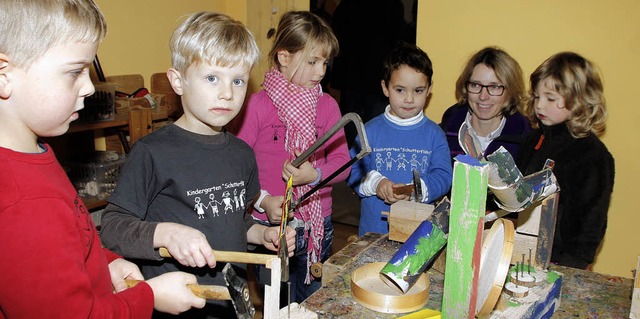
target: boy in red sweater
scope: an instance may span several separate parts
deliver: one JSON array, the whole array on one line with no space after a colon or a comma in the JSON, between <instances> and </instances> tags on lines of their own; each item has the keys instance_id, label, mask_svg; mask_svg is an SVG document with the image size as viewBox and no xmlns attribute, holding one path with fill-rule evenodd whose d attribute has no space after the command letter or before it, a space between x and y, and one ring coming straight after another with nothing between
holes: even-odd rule
<instances>
[{"instance_id":1,"label":"boy in red sweater","mask_svg":"<svg viewBox=\"0 0 640 319\"><path fill-rule=\"evenodd\" d=\"M196 282L195 275L179 272L169 273L149 280L130 289L126 289L124 278L143 279L138 267L103 248L89 213L47 144L38 141L39 136L57 136L66 132L71 121L77 119L85 97L93 94L94 88L89 77L89 69L101 41L107 32L103 15L92 0L0 0L0 118L0 245L0 318L139 318L150 317L153 309L176 314L194 307L202 308L206 301L193 295L185 285Z\"/></svg>"}]
</instances>

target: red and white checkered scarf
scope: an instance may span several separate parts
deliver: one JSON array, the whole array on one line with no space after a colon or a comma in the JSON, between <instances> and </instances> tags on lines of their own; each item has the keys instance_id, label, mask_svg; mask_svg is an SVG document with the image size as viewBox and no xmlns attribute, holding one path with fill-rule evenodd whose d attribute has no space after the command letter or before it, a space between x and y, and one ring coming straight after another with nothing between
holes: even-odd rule
<instances>
[{"instance_id":1,"label":"red and white checkered scarf","mask_svg":"<svg viewBox=\"0 0 640 319\"><path fill-rule=\"evenodd\" d=\"M265 74L265 80L263 87L277 109L279 118L285 125L286 130L285 141L285 149L288 153L289 160L296 159L295 151L305 152L316 140L316 113L317 103L322 92L320 84L310 89L292 83L285 79L281 72L274 68ZM312 278L309 270L312 264L319 261L321 254L324 225L319 195L315 192L296 208L305 224L304 238L307 242L307 275L304 283L310 283ZM294 198L299 198L313 187L306 185L301 185L293 188ZM316 168L316 155L311 155L308 160ZM310 238L307 237L310 229Z\"/></svg>"}]
</instances>

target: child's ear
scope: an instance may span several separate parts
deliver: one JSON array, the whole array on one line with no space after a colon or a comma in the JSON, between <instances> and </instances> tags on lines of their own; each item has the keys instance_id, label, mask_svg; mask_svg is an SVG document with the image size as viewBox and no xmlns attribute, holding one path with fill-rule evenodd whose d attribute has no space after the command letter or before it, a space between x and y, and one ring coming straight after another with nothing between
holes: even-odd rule
<instances>
[{"instance_id":1,"label":"child's ear","mask_svg":"<svg viewBox=\"0 0 640 319\"><path fill-rule=\"evenodd\" d=\"M381 80L381 85L383 92L386 97L389 97L389 92L385 81L383 80Z\"/></svg>"},{"instance_id":2,"label":"child's ear","mask_svg":"<svg viewBox=\"0 0 640 319\"><path fill-rule=\"evenodd\" d=\"M8 73L9 69L10 69L9 65L10 63L9 58L5 53L0 53L0 98L6 99L11 95L11 91L12 87Z\"/></svg>"},{"instance_id":3,"label":"child's ear","mask_svg":"<svg viewBox=\"0 0 640 319\"><path fill-rule=\"evenodd\" d=\"M177 95L183 95L183 81L181 73L177 70L173 68L169 68L167 72L167 76L174 91Z\"/></svg>"},{"instance_id":4,"label":"child's ear","mask_svg":"<svg viewBox=\"0 0 640 319\"><path fill-rule=\"evenodd\" d=\"M277 52L277 56L279 64L284 67L288 66L288 65L291 61L291 55L289 51L285 50L281 50Z\"/></svg>"}]
</instances>

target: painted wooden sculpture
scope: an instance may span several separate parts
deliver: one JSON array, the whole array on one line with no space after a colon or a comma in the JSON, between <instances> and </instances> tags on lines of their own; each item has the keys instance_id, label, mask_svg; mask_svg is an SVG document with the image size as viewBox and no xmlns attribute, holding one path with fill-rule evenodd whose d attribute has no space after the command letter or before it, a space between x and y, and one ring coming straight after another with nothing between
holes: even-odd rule
<instances>
[{"instance_id":1,"label":"painted wooden sculpture","mask_svg":"<svg viewBox=\"0 0 640 319\"><path fill-rule=\"evenodd\" d=\"M451 227L449 233L447 248L442 311L443 318L469 319L474 318L476 310L477 292L480 258L480 246L485 212L487 183L488 179L488 170L487 166L468 156L458 156L454 165L450 215Z\"/></svg>"}]
</instances>

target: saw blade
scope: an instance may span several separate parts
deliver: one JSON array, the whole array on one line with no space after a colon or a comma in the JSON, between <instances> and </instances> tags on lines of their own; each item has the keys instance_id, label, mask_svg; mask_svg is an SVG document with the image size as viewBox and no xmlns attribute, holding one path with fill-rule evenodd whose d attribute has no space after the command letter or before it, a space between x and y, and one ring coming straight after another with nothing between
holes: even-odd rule
<instances>
[{"instance_id":1,"label":"saw blade","mask_svg":"<svg viewBox=\"0 0 640 319\"><path fill-rule=\"evenodd\" d=\"M285 191L284 201L282 207L282 213L280 225L279 242L278 251L278 255L281 260L281 281L286 282L289 280L289 265L288 250L288 246L286 238L286 230L287 224L289 217L289 210L291 202L292 196L292 190L293 176L290 176L287 181L287 185Z\"/></svg>"}]
</instances>

